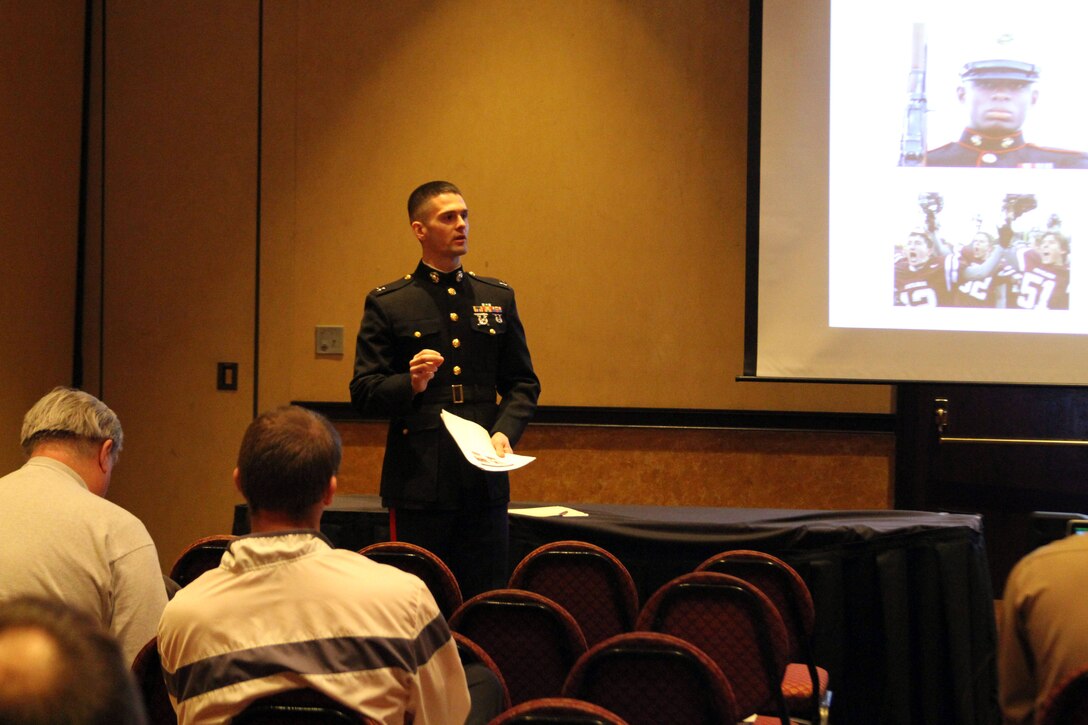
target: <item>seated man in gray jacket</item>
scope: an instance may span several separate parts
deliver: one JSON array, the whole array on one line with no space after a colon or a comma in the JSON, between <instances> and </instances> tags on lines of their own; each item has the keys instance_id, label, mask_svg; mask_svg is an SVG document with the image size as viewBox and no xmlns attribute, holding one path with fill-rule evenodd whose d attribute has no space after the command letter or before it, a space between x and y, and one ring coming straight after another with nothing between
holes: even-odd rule
<instances>
[{"instance_id":1,"label":"seated man in gray jacket","mask_svg":"<svg viewBox=\"0 0 1088 725\"><path fill-rule=\"evenodd\" d=\"M131 513L104 499L124 440L121 425L115 413L97 398L83 391L58 387L40 399L25 415L20 442L29 460L18 470L0 479L0 604L25 594L63 602L94 617L120 642L126 663L131 663L140 648L153 637L167 598L156 549L144 525Z\"/></svg>"}]
</instances>

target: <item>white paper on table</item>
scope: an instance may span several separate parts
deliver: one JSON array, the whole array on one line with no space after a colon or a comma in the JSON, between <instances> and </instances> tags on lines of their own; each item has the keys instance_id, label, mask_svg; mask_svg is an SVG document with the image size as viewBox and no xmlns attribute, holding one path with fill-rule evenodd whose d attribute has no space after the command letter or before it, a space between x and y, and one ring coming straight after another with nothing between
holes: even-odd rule
<instances>
[{"instance_id":1,"label":"white paper on table","mask_svg":"<svg viewBox=\"0 0 1088 725\"><path fill-rule=\"evenodd\" d=\"M523 508L509 509L509 513L533 517L585 517L590 514L564 506L558 505L554 506L545 506L529 508Z\"/></svg>"},{"instance_id":2,"label":"white paper on table","mask_svg":"<svg viewBox=\"0 0 1088 725\"><path fill-rule=\"evenodd\" d=\"M507 471L517 469L535 460L535 457L509 453L500 458L495 452L490 435L484 427L442 409L441 418L447 429L469 462L476 467L486 471Z\"/></svg>"}]
</instances>

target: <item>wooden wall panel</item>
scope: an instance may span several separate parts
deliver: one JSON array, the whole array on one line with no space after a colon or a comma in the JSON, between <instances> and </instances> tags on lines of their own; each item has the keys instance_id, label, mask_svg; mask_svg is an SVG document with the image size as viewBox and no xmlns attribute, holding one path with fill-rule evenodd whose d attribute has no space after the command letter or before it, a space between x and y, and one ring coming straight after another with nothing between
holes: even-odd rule
<instances>
[{"instance_id":1,"label":"wooden wall panel","mask_svg":"<svg viewBox=\"0 0 1088 725\"><path fill-rule=\"evenodd\" d=\"M185 544L200 536L229 530L233 504L240 499L230 483L240 437L253 414L254 377L259 2L148 2L121 0L106 4L105 280L103 392L120 416L126 433L125 449L115 473L111 497L146 522L166 568ZM222 361L239 362L238 391L216 390L216 363Z\"/></svg>"},{"instance_id":2,"label":"wooden wall panel","mask_svg":"<svg viewBox=\"0 0 1088 725\"><path fill-rule=\"evenodd\" d=\"M537 456L537 461L511 473L512 499L523 501L644 504L649 505L846 510L891 508L894 436L883 433L806 432L530 425L518 446L518 453ZM386 425L372 422L339 422L345 450L339 481L340 493L378 493Z\"/></svg>"},{"instance_id":3,"label":"wooden wall panel","mask_svg":"<svg viewBox=\"0 0 1088 725\"><path fill-rule=\"evenodd\" d=\"M83 2L71 0L41 3L30 0L14 0L0 3L0 248L4 252L0 270L0 457L0 476L25 462L18 444L23 415L36 400L56 385L71 385L75 305L83 35Z\"/></svg>"}]
</instances>

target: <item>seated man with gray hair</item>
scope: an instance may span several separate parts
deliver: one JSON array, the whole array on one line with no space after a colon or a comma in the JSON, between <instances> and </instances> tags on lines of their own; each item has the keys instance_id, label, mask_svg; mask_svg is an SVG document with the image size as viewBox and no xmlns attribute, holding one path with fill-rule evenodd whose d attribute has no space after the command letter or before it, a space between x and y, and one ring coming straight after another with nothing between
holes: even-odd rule
<instances>
[{"instance_id":1,"label":"seated man with gray hair","mask_svg":"<svg viewBox=\"0 0 1088 725\"><path fill-rule=\"evenodd\" d=\"M126 663L131 663L140 649L155 635L157 622L168 598L155 547L144 525L135 516L104 498L124 439L120 423L114 412L94 396L79 390L59 386L39 400L25 415L20 442L29 460L18 470L0 478L0 608L7 601L26 594L59 601L89 614L120 642Z\"/></svg>"}]
</instances>

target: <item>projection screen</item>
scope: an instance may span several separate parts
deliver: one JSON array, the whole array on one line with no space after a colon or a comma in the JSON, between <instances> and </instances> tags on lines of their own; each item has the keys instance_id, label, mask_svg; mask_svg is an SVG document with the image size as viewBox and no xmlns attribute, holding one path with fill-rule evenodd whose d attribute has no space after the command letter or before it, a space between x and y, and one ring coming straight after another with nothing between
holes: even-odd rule
<instances>
[{"instance_id":1,"label":"projection screen","mask_svg":"<svg viewBox=\"0 0 1088 725\"><path fill-rule=\"evenodd\" d=\"M758 181L749 191L750 245L758 245L758 275L749 270L750 293L745 375L759 378L882 382L927 381L1084 385L1088 380L1088 297L1076 259L1088 212L1088 96L1080 91L1088 74L1088 44L1081 39L1086 11L1080 5L1052 0L1023 4L951 0L889 4L860 0L753 0L756 19L751 66L759 81L753 109L753 159L758 152Z\"/></svg>"}]
</instances>

